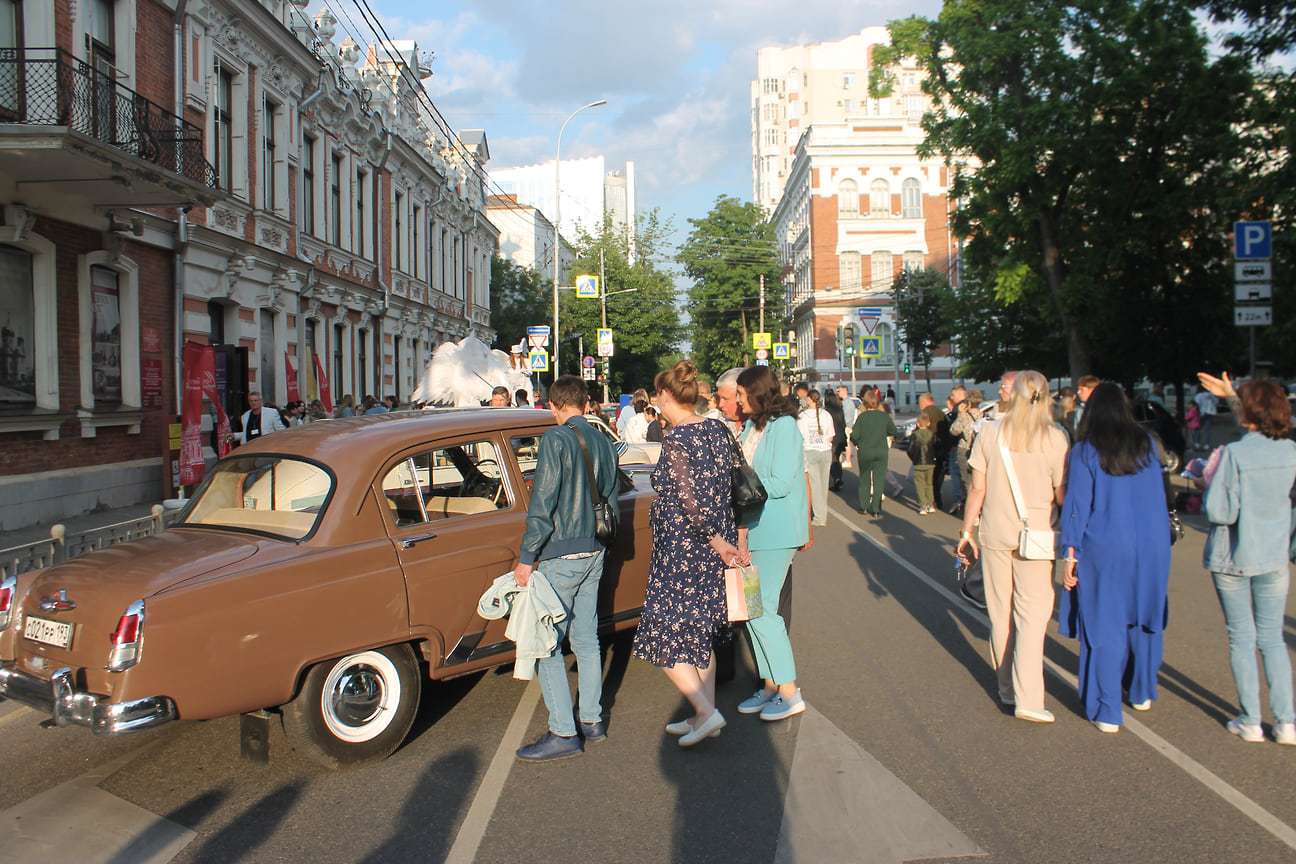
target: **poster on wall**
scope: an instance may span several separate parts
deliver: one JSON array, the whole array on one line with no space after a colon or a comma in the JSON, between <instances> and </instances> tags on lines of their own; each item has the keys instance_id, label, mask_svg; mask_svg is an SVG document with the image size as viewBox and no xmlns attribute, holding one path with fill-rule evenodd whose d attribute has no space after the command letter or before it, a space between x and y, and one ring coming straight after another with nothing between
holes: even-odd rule
<instances>
[{"instance_id":1,"label":"poster on wall","mask_svg":"<svg viewBox=\"0 0 1296 864\"><path fill-rule=\"evenodd\" d=\"M93 319L93 346L92 350L93 392L96 402L117 403L121 402L121 329L119 299L118 274L114 271L99 267L91 267L91 280Z\"/></svg>"},{"instance_id":2,"label":"poster on wall","mask_svg":"<svg viewBox=\"0 0 1296 864\"><path fill-rule=\"evenodd\" d=\"M35 316L31 256L25 251L10 247L0 246L0 404L35 404L34 346Z\"/></svg>"},{"instance_id":3,"label":"poster on wall","mask_svg":"<svg viewBox=\"0 0 1296 864\"><path fill-rule=\"evenodd\" d=\"M141 389L142 408L146 410L160 410L163 406L163 373L162 360L157 358L141 358Z\"/></svg>"}]
</instances>

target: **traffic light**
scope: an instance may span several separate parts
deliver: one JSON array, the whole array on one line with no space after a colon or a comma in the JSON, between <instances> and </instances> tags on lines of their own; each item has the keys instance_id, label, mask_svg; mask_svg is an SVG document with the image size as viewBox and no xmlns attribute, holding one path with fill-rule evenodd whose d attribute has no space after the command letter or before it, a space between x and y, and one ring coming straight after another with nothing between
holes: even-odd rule
<instances>
[{"instance_id":1,"label":"traffic light","mask_svg":"<svg viewBox=\"0 0 1296 864\"><path fill-rule=\"evenodd\" d=\"M910 371L910 363L906 361L904 364L903 371L907 375Z\"/></svg>"},{"instance_id":2,"label":"traffic light","mask_svg":"<svg viewBox=\"0 0 1296 864\"><path fill-rule=\"evenodd\" d=\"M842 327L843 335L843 352L847 362L855 356L858 344L856 324L848 323Z\"/></svg>"}]
</instances>

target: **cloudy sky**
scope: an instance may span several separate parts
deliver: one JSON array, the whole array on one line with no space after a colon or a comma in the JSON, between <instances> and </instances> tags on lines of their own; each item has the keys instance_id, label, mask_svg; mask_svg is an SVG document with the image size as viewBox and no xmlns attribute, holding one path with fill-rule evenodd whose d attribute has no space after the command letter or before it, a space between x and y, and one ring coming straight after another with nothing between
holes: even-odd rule
<instances>
[{"instance_id":1,"label":"cloudy sky","mask_svg":"<svg viewBox=\"0 0 1296 864\"><path fill-rule=\"evenodd\" d=\"M563 138L563 158L603 154L610 169L635 161L640 210L659 207L663 216L673 219L679 239L689 232L688 218L702 218L720 194L751 200L749 92L759 46L835 41L869 26L912 14L936 15L939 0L659 0L652 5L588 0L439 0L368 0L393 39L415 39L421 51L435 52L434 76L427 84L434 101L455 130L485 128L492 156L488 169L534 164L553 158L559 128L571 111L600 98L609 104L585 111L568 126ZM354 0L334 0L331 5L340 20L337 42L350 31L362 45L369 42Z\"/></svg>"}]
</instances>

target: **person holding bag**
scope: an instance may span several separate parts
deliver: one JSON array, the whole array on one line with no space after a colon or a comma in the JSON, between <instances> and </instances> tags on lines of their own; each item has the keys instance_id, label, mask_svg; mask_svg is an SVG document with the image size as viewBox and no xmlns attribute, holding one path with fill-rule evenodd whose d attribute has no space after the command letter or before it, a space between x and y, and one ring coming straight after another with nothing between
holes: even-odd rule
<instances>
[{"instance_id":1,"label":"person holding bag","mask_svg":"<svg viewBox=\"0 0 1296 864\"><path fill-rule=\"evenodd\" d=\"M1064 587L1058 615L1060 633L1079 640L1079 693L1089 720L1102 732L1115 734L1123 723L1122 685L1127 678L1130 704L1136 710L1148 710L1156 696L1156 680L1162 657L1163 632L1168 614L1167 590L1170 566L1170 537L1164 479L1155 439L1137 421L1124 394L1116 383L1104 382L1092 389L1068 461L1066 494L1062 511L1060 548L1065 551Z\"/></svg>"},{"instance_id":2,"label":"person holding bag","mask_svg":"<svg viewBox=\"0 0 1296 864\"><path fill-rule=\"evenodd\" d=\"M1047 378L1036 371L1023 371L1014 378L1007 412L999 421L985 424L975 438L969 460L973 477L956 554L964 558L969 548L974 557L981 557L990 627L991 662L996 673L1000 703L1014 707L1015 717L1033 722L1052 723L1055 717L1044 707L1043 644L1053 605L1051 526L1064 495L1064 476L1067 445L1065 433L1051 421ZM972 529L980 516L979 542L973 539Z\"/></svg>"},{"instance_id":3,"label":"person holding bag","mask_svg":"<svg viewBox=\"0 0 1296 864\"><path fill-rule=\"evenodd\" d=\"M672 428L663 439L661 453L651 481L657 496L650 508L652 543L649 577L641 620L633 644L633 655L661 668L694 708L692 717L666 725L666 732L680 736L680 746L689 746L720 733L726 721L715 705L715 646L731 640L725 592L724 569L751 562L748 555L739 551L739 535L734 512L733 471L739 457L733 438L722 422L695 414L697 398L697 370L689 360L682 360L655 377L658 409Z\"/></svg>"},{"instance_id":4,"label":"person holding bag","mask_svg":"<svg viewBox=\"0 0 1296 864\"><path fill-rule=\"evenodd\" d=\"M745 514L744 523L749 529L745 538L739 538L739 551L758 566L763 612L747 624L763 687L737 706L740 713L759 714L762 720L777 721L805 711L805 705L796 682L795 664L785 622L778 612L780 596L795 552L811 541L803 439L797 424L798 406L795 399L781 394L778 379L767 366L744 368L737 380L737 403L745 420L742 435L743 453L766 490L768 498L756 514Z\"/></svg>"}]
</instances>

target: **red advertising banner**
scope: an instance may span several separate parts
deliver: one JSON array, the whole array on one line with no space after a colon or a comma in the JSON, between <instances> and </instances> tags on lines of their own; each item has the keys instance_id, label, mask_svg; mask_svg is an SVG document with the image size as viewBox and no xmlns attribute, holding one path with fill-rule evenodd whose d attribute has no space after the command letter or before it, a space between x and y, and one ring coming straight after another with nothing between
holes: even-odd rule
<instances>
[{"instance_id":1,"label":"red advertising banner","mask_svg":"<svg viewBox=\"0 0 1296 864\"><path fill-rule=\"evenodd\" d=\"M333 405L331 401L331 395L328 380L318 354L313 354L312 357L318 380L320 399L326 412L331 415L333 411Z\"/></svg>"},{"instance_id":2,"label":"red advertising banner","mask_svg":"<svg viewBox=\"0 0 1296 864\"><path fill-rule=\"evenodd\" d=\"M289 352L285 351L285 360L287 384L287 402L295 402L300 400L298 381Z\"/></svg>"},{"instance_id":3,"label":"red advertising banner","mask_svg":"<svg viewBox=\"0 0 1296 864\"><path fill-rule=\"evenodd\" d=\"M202 403L205 394L217 410L217 453L222 457L229 453L230 424L216 389L214 352L210 346L186 341L183 350L184 382L181 417L180 484L189 485L199 482L205 473L201 439Z\"/></svg>"}]
</instances>

